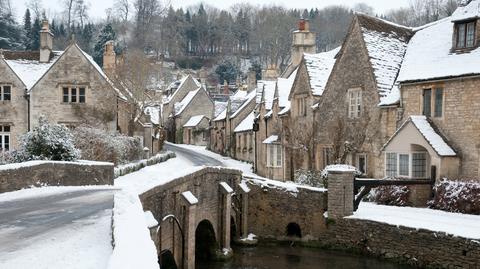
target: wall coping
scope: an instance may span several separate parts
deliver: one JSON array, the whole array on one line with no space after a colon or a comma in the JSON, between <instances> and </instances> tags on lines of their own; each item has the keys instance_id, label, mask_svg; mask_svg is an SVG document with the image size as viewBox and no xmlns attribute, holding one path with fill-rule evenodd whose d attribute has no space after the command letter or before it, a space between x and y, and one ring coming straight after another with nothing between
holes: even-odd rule
<instances>
[{"instance_id":1,"label":"wall coping","mask_svg":"<svg viewBox=\"0 0 480 269\"><path fill-rule=\"evenodd\" d=\"M114 164L109 162L101 162L84 160L72 161L73 162L65 161L57 161L41 160L37 160L35 161L30 161L18 163L15 163L0 165L0 171L13 170L24 168L37 166L47 164L62 164L71 165L96 166L114 166Z\"/></svg>"}]
</instances>

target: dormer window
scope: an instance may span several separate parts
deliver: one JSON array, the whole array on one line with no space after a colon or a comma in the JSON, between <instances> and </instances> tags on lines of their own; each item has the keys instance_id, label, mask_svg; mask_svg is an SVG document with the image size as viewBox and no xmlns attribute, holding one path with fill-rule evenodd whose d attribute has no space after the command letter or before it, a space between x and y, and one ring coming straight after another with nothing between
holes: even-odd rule
<instances>
[{"instance_id":1,"label":"dormer window","mask_svg":"<svg viewBox=\"0 0 480 269\"><path fill-rule=\"evenodd\" d=\"M470 48L475 46L475 33L476 23L475 21L472 21L468 22L456 23L456 47L457 49Z\"/></svg>"}]
</instances>

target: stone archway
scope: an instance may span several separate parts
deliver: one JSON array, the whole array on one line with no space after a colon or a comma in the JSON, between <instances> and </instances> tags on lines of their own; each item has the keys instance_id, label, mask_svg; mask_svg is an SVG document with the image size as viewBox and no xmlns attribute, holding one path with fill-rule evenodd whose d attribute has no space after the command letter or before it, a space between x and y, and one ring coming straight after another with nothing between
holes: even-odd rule
<instances>
[{"instance_id":1,"label":"stone archway","mask_svg":"<svg viewBox=\"0 0 480 269\"><path fill-rule=\"evenodd\" d=\"M299 225L296 223L292 222L288 224L286 228L286 233L287 237L296 238L294 237L301 238L302 236L301 229Z\"/></svg>"},{"instance_id":2,"label":"stone archway","mask_svg":"<svg viewBox=\"0 0 480 269\"><path fill-rule=\"evenodd\" d=\"M195 232L195 262L196 264L200 262L214 259L215 253L219 248L218 243L215 236L215 232L214 228L212 224L209 220L202 220L198 225Z\"/></svg>"}]
</instances>

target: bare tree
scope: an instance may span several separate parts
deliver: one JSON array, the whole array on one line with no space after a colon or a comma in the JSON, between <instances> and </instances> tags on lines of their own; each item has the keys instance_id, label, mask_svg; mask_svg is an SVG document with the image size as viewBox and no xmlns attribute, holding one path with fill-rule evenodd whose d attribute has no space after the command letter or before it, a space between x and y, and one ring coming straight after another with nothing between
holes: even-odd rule
<instances>
[{"instance_id":1,"label":"bare tree","mask_svg":"<svg viewBox=\"0 0 480 269\"><path fill-rule=\"evenodd\" d=\"M83 0L75 0L74 13L79 20L80 22L80 26L83 28L85 22L88 18L88 13L89 5Z\"/></svg>"},{"instance_id":2,"label":"bare tree","mask_svg":"<svg viewBox=\"0 0 480 269\"><path fill-rule=\"evenodd\" d=\"M42 0L30 0L27 4L27 8L29 8L33 13L36 18L41 18L42 14L43 12L44 14L44 10L42 6Z\"/></svg>"},{"instance_id":3,"label":"bare tree","mask_svg":"<svg viewBox=\"0 0 480 269\"><path fill-rule=\"evenodd\" d=\"M362 2L363 3L358 3L353 6L352 10L356 12L358 12L372 16L376 15L375 14L375 12L374 8L367 4Z\"/></svg>"},{"instance_id":4,"label":"bare tree","mask_svg":"<svg viewBox=\"0 0 480 269\"><path fill-rule=\"evenodd\" d=\"M121 18L121 19L124 23L128 21L130 13L130 8L131 6L129 0L115 0L115 11Z\"/></svg>"}]
</instances>

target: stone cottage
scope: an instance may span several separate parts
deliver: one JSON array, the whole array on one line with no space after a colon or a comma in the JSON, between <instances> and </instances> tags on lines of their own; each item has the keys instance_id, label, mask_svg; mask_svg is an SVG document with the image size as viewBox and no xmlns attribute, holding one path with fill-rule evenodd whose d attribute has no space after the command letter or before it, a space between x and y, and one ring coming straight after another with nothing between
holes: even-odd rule
<instances>
[{"instance_id":1,"label":"stone cottage","mask_svg":"<svg viewBox=\"0 0 480 269\"><path fill-rule=\"evenodd\" d=\"M191 117L183 126L183 143L188 144L202 146L207 146L209 143L209 122L210 122L209 118L204 115L197 115Z\"/></svg>"},{"instance_id":2,"label":"stone cottage","mask_svg":"<svg viewBox=\"0 0 480 269\"><path fill-rule=\"evenodd\" d=\"M379 172L387 176L414 178L431 178L435 172L436 178L469 179L480 179L480 102L480 65L480 21L479 0L466 2L458 8L452 16L429 25L416 32L410 42L397 80L399 93L397 97L399 114L402 123L394 134L384 146L382 156L385 160L385 165Z\"/></svg>"},{"instance_id":3,"label":"stone cottage","mask_svg":"<svg viewBox=\"0 0 480 269\"><path fill-rule=\"evenodd\" d=\"M118 103L125 100L125 96L112 84L103 71L93 60L91 56L84 52L74 41L63 51L53 51L53 34L50 32L48 22L44 20L40 34L40 51L5 51L0 54L0 143L2 150L10 150L18 147L18 137L33 128L38 122L39 117L43 116L47 117L49 121L73 127L84 123L113 132L117 130L118 110Z\"/></svg>"}]
</instances>

